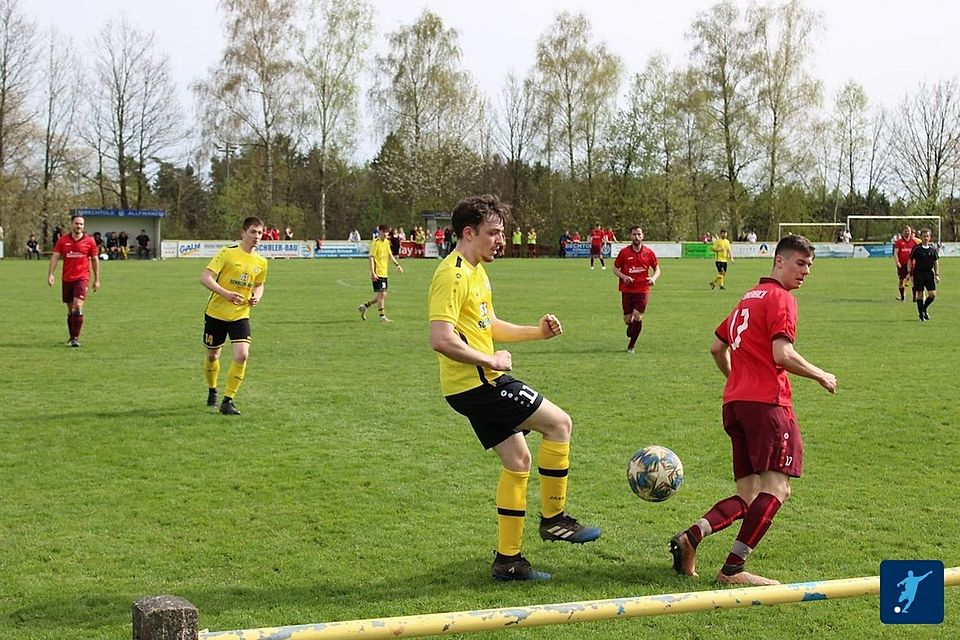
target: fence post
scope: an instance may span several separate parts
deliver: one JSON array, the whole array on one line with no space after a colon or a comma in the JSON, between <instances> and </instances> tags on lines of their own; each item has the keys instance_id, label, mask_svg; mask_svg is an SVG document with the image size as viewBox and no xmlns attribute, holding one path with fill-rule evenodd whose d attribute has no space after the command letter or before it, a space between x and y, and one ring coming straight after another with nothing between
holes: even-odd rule
<instances>
[{"instance_id":1,"label":"fence post","mask_svg":"<svg viewBox=\"0 0 960 640\"><path fill-rule=\"evenodd\" d=\"M199 616L197 608L188 601L176 596L163 595L140 598L133 605L133 640L198 640Z\"/></svg>"}]
</instances>

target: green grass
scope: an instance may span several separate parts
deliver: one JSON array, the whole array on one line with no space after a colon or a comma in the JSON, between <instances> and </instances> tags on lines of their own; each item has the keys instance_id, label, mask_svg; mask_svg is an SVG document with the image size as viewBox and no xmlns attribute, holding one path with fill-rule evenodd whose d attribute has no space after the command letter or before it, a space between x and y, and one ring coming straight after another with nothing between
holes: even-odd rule
<instances>
[{"instance_id":1,"label":"green grass","mask_svg":"<svg viewBox=\"0 0 960 640\"><path fill-rule=\"evenodd\" d=\"M555 579L539 584L501 584L487 577L495 538L493 491L499 467L493 454L483 453L467 423L443 402L427 337L426 292L435 261L406 261L404 276L392 273L388 310L395 323L359 322L356 306L371 295L364 260L272 261L263 304L253 314L254 342L236 419L207 412L202 372L202 260L103 264L103 290L90 296L80 350L67 349L64 306L45 282L45 264L15 260L0 261L0 437L0 637L59 640L130 637L130 604L140 596L167 593L183 596L200 608L202 628L222 630L713 589L712 574L727 554L735 527L701 545L699 579L680 579L671 570L665 541L731 491L729 444L719 424L722 378L707 352L714 328L741 293L768 270L766 259L734 263L725 293L708 290L714 267L709 261L664 261L635 356L627 356L615 277L575 260L500 261L489 267L499 317L530 324L549 311L561 317L566 334L557 340L511 345L516 374L569 412L575 423L569 509L575 516L605 528L602 540L582 547L540 543L530 516L523 550ZM927 558L958 566L960 414L956 401L960 299L950 286L955 269L946 261L942 296L931 309L932 322L920 324L913 305L894 302L895 277L888 260L820 260L800 292L799 352L839 377L841 391L832 397L810 380L794 379L794 396L807 450L804 476L750 563L757 571L785 582L876 575L883 558ZM472 635L479 638L632 638L657 634L681 638L927 638L960 636L960 594L947 590L947 622L939 627L883 627L876 597ZM685 463L685 486L667 503L647 504L631 495L623 474L631 452L652 442L673 448ZM529 511L537 511L536 479L531 480Z\"/></svg>"}]
</instances>

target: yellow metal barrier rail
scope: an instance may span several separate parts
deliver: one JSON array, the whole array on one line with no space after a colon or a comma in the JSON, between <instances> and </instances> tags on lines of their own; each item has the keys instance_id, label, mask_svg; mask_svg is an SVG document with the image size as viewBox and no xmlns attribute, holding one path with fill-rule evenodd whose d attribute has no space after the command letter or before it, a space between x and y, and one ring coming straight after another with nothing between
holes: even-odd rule
<instances>
[{"instance_id":1,"label":"yellow metal barrier rail","mask_svg":"<svg viewBox=\"0 0 960 640\"><path fill-rule=\"evenodd\" d=\"M593 621L780 604L877 595L880 590L879 576L767 586L565 603L419 615L218 632L200 631L199 640L337 640L353 638L380 639L415 637ZM944 569L944 586L960 586L960 567Z\"/></svg>"}]
</instances>

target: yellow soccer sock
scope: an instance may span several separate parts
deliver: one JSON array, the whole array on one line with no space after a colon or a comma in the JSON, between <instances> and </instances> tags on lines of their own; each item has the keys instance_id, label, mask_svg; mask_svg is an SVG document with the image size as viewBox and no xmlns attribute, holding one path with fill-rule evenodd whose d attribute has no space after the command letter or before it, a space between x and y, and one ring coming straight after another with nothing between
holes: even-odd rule
<instances>
[{"instance_id":1,"label":"yellow soccer sock","mask_svg":"<svg viewBox=\"0 0 960 640\"><path fill-rule=\"evenodd\" d=\"M208 388L217 388L218 380L220 369L220 364L219 359L211 361L205 358L203 367L204 375Z\"/></svg>"},{"instance_id":2,"label":"yellow soccer sock","mask_svg":"<svg viewBox=\"0 0 960 640\"><path fill-rule=\"evenodd\" d=\"M496 499L498 518L498 536L497 551L504 555L512 556L520 553L521 544L524 527L527 485L529 477L529 472L518 472L502 469L497 486Z\"/></svg>"},{"instance_id":3,"label":"yellow soccer sock","mask_svg":"<svg viewBox=\"0 0 960 640\"><path fill-rule=\"evenodd\" d=\"M719 286L724 286L725 276L726 275L722 273L718 275Z\"/></svg>"},{"instance_id":4,"label":"yellow soccer sock","mask_svg":"<svg viewBox=\"0 0 960 640\"><path fill-rule=\"evenodd\" d=\"M224 393L224 397L234 398L243 380L246 366L246 362L242 363L237 363L236 361L232 361L227 373L226 387Z\"/></svg>"},{"instance_id":5,"label":"yellow soccer sock","mask_svg":"<svg viewBox=\"0 0 960 640\"><path fill-rule=\"evenodd\" d=\"M568 478L570 443L542 440L539 450L538 459L540 482L541 506L541 514L547 518L557 515L565 509L566 493Z\"/></svg>"}]
</instances>

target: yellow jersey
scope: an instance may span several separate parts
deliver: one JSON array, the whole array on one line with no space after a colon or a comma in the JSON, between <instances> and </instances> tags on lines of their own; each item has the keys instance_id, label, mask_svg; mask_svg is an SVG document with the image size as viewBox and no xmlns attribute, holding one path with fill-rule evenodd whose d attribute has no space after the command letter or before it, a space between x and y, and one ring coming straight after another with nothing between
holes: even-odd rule
<instances>
[{"instance_id":1,"label":"yellow jersey","mask_svg":"<svg viewBox=\"0 0 960 640\"><path fill-rule=\"evenodd\" d=\"M723 238L717 238L712 245L712 249L716 257L716 261L721 262L728 262L732 248L729 239Z\"/></svg>"},{"instance_id":2,"label":"yellow jersey","mask_svg":"<svg viewBox=\"0 0 960 640\"><path fill-rule=\"evenodd\" d=\"M369 256L374 259L374 273L379 278L387 278L389 262L391 258L391 251L389 238L379 238L370 242Z\"/></svg>"},{"instance_id":3,"label":"yellow jersey","mask_svg":"<svg viewBox=\"0 0 960 640\"><path fill-rule=\"evenodd\" d=\"M205 268L215 273L217 283L229 291L241 293L248 300L254 287L264 282L267 274L267 260L261 255L255 252L247 253L237 244L224 246L211 260ZM251 308L248 304L236 305L212 291L205 309L205 314L224 321L233 321L249 317Z\"/></svg>"},{"instance_id":4,"label":"yellow jersey","mask_svg":"<svg viewBox=\"0 0 960 640\"><path fill-rule=\"evenodd\" d=\"M449 322L463 341L475 349L484 353L493 354L492 323L494 316L491 284L481 264L473 266L455 249L440 264L434 274L428 298L429 320ZM441 387L443 395L447 396L470 390L500 377L503 373L485 367L458 362L438 352Z\"/></svg>"}]
</instances>

